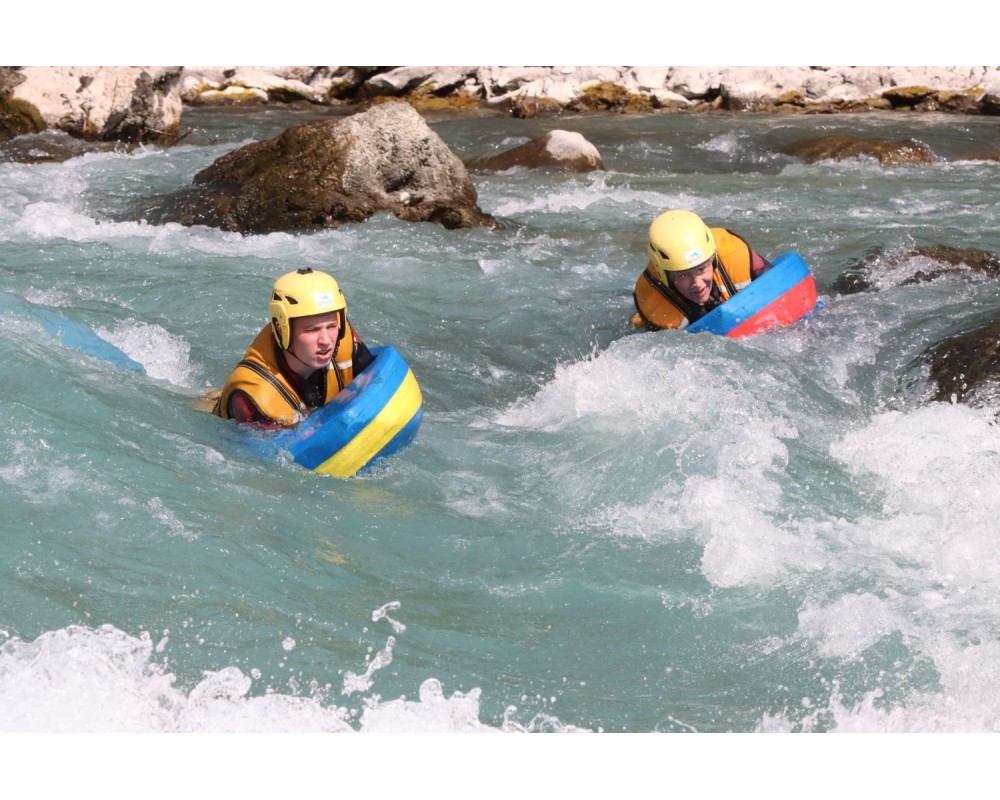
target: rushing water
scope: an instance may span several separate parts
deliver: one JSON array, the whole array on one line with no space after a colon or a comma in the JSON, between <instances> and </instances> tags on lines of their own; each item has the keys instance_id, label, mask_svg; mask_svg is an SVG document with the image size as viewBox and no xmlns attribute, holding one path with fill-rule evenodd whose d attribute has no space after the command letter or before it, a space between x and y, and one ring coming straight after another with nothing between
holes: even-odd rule
<instances>
[{"instance_id":1,"label":"rushing water","mask_svg":"<svg viewBox=\"0 0 1000 800\"><path fill-rule=\"evenodd\" d=\"M921 242L1000 250L1000 162L968 159L999 144L1000 119L900 114L817 117L698 115L432 120L434 128L463 159L507 148L555 127L579 131L599 148L607 170L585 175L523 170L474 176L482 208L506 222L503 230L448 230L384 217L330 232L253 236L120 219L139 199L188 185L196 172L237 145L275 134L304 118L291 112L191 112L183 120L193 135L176 148L87 155L59 164L0 164L0 381L8 440L0 460L0 730L85 731L985 731L1000 728L1000 522L1000 434L991 411L925 401L930 389L912 360L934 341L989 318L1000 306L1000 286L966 270L923 284L903 285L919 263L882 267L875 291L841 297L830 289L838 274L876 246L898 254ZM341 481L256 457L238 427L195 409L198 398L222 382L262 323L268 288L276 275L300 266L329 269L345 289L352 321L368 344L393 343L407 358L423 389L426 416L415 442L370 476ZM645 263L644 236L652 217L670 207L686 207L742 234L765 256L797 249L813 268L825 309L798 325L737 341L707 335L630 333L631 285ZM786 143L831 132L921 140L940 158L930 166L885 167L866 159L808 165L780 153ZM74 346L52 319L114 347Z\"/></svg>"}]
</instances>

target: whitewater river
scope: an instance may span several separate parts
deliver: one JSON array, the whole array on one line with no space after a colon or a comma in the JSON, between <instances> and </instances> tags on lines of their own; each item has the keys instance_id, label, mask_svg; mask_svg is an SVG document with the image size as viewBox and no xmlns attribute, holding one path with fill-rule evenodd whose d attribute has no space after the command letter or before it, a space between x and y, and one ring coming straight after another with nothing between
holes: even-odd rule
<instances>
[{"instance_id":1,"label":"whitewater river","mask_svg":"<svg viewBox=\"0 0 1000 800\"><path fill-rule=\"evenodd\" d=\"M121 219L144 199L179 188L225 152L306 119L300 112L186 112L184 144L32 165L0 162L0 388L8 439L0 457L0 731L990 731L998 728L1000 665L1000 433L991 410L927 401L932 389L916 359L932 342L992 319L1000 307L1000 285L963 268L929 283L906 282L927 260L897 257L919 243L1000 251L1000 163L972 158L997 147L1000 119L903 113L804 117L701 115L429 120L461 158L496 153L556 127L581 132L600 150L607 171L581 175L542 170L473 175L482 209L504 221L503 230L456 230L380 217L335 231L255 236ZM422 385L425 414L416 441L374 474L343 481L256 456L239 427L196 410L197 399L222 383L264 321L269 284L282 272L304 266L332 271L346 292L351 320L367 344L395 344ZM632 334L628 320L650 219L680 206L741 234L765 257L797 250L812 267L825 308L805 322L740 341L684 333ZM867 159L809 164L781 154L788 143L829 133L920 140L938 156L932 165L886 167ZM843 270L879 250L873 290L841 296L831 288Z\"/></svg>"}]
</instances>

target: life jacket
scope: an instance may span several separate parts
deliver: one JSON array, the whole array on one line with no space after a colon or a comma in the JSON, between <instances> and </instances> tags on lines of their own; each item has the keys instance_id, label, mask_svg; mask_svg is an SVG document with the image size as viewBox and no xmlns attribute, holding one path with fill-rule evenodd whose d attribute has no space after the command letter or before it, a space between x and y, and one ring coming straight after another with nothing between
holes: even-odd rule
<instances>
[{"instance_id":1,"label":"life jacket","mask_svg":"<svg viewBox=\"0 0 1000 800\"><path fill-rule=\"evenodd\" d=\"M345 319L342 334L337 346L333 361L322 377L321 387L325 389L323 401L310 407L285 376L281 367L282 357L270 325L263 327L227 380L213 410L214 414L225 419L230 419L229 401L233 391L240 390L250 397L257 409L272 422L286 426L294 426L313 410L331 401L353 378L354 334L349 322Z\"/></svg>"},{"instance_id":2,"label":"life jacket","mask_svg":"<svg viewBox=\"0 0 1000 800\"><path fill-rule=\"evenodd\" d=\"M672 285L661 282L651 261L636 281L633 297L637 311L632 318L633 325L637 328L649 330L682 329L750 284L752 278L751 269L752 258L750 246L740 236L722 228L711 228L716 245L716 266L713 273L714 285L711 298L705 306L699 306L681 295Z\"/></svg>"}]
</instances>

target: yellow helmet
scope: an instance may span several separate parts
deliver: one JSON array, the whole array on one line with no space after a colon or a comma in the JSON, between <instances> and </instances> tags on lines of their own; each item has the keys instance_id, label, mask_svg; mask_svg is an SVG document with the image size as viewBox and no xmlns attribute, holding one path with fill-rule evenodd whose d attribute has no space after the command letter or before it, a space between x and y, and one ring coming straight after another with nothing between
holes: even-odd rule
<instances>
[{"instance_id":1,"label":"yellow helmet","mask_svg":"<svg viewBox=\"0 0 1000 800\"><path fill-rule=\"evenodd\" d=\"M648 248L651 261L659 277L663 282L667 282L667 273L687 270L702 265L716 254L716 245L711 231L699 216L688 210L672 210L663 213L656 217L650 226Z\"/></svg>"},{"instance_id":2,"label":"yellow helmet","mask_svg":"<svg viewBox=\"0 0 1000 800\"><path fill-rule=\"evenodd\" d=\"M291 343L291 319L335 312L339 312L341 317L341 336L344 332L347 307L345 297L336 280L327 273L305 268L279 276L273 285L268 310L273 332L280 348L286 351Z\"/></svg>"}]
</instances>

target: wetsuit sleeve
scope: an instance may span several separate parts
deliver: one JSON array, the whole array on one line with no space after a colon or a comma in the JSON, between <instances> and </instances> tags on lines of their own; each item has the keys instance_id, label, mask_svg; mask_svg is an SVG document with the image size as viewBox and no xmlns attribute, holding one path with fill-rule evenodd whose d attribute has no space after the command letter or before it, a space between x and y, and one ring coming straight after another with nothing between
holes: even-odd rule
<instances>
[{"instance_id":1,"label":"wetsuit sleeve","mask_svg":"<svg viewBox=\"0 0 1000 800\"><path fill-rule=\"evenodd\" d=\"M269 427L280 427L262 414L247 394L240 390L234 390L229 399L229 413L231 418L242 423L253 423Z\"/></svg>"},{"instance_id":2,"label":"wetsuit sleeve","mask_svg":"<svg viewBox=\"0 0 1000 800\"><path fill-rule=\"evenodd\" d=\"M766 271L771 268L772 264L757 253L751 249L750 253L751 261L750 271L752 280L758 277Z\"/></svg>"}]
</instances>

